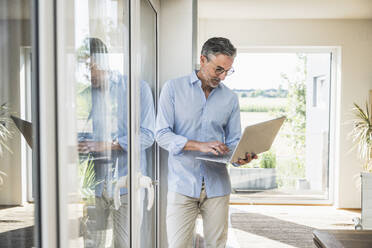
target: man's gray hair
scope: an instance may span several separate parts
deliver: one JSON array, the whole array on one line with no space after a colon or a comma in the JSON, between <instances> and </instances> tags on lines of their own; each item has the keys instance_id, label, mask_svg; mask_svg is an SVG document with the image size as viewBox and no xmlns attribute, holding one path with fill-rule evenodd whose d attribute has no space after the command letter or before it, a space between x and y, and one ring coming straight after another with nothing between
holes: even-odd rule
<instances>
[{"instance_id":1,"label":"man's gray hair","mask_svg":"<svg viewBox=\"0 0 372 248\"><path fill-rule=\"evenodd\" d=\"M204 55L209 61L210 57L208 56L212 55L216 56L220 54L226 55L234 58L236 55L236 49L232 44L229 39L221 37L214 37L209 39L204 43L204 44L201 51L201 55Z\"/></svg>"}]
</instances>

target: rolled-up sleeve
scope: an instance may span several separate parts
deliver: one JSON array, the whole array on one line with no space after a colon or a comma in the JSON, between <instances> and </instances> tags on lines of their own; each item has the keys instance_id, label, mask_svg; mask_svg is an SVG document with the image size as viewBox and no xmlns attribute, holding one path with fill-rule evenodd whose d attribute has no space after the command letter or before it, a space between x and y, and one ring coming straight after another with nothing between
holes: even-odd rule
<instances>
[{"instance_id":1,"label":"rolled-up sleeve","mask_svg":"<svg viewBox=\"0 0 372 248\"><path fill-rule=\"evenodd\" d=\"M152 146L154 142L155 117L154 105L153 101L153 97L151 91L151 89L146 81L141 81L141 116L140 129L141 145L141 149L144 150Z\"/></svg>"},{"instance_id":2,"label":"rolled-up sleeve","mask_svg":"<svg viewBox=\"0 0 372 248\"><path fill-rule=\"evenodd\" d=\"M156 122L156 140L161 147L166 150L170 153L176 155L182 153L183 149L186 144L188 140L185 136L174 134L175 113L174 99L174 93L171 81L168 81L164 86L161 93L158 108L158 112Z\"/></svg>"},{"instance_id":3,"label":"rolled-up sleeve","mask_svg":"<svg viewBox=\"0 0 372 248\"><path fill-rule=\"evenodd\" d=\"M127 111L128 109L127 98L126 77L116 73L112 74L113 79L112 80L117 83L113 93L116 95L117 99L116 98L117 104L117 121L118 131L117 135L118 141L121 147L124 151L128 151L128 139L127 132L128 128L127 123Z\"/></svg>"},{"instance_id":4,"label":"rolled-up sleeve","mask_svg":"<svg viewBox=\"0 0 372 248\"><path fill-rule=\"evenodd\" d=\"M238 143L240 139L241 135L241 131L240 110L238 97L234 97L234 106L231 114L225 129L225 143L229 148L229 149L233 151Z\"/></svg>"}]
</instances>

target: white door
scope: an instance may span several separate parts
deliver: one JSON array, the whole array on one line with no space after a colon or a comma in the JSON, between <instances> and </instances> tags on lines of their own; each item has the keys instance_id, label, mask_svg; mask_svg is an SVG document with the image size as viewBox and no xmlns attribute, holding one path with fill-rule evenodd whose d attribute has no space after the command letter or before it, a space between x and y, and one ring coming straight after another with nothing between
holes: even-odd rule
<instances>
[{"instance_id":1,"label":"white door","mask_svg":"<svg viewBox=\"0 0 372 248\"><path fill-rule=\"evenodd\" d=\"M57 197L58 239L61 247L149 247L153 247L156 242L156 217L154 181L157 174L156 151L154 139L155 109L157 90L157 45L156 12L150 2L137 0L68 0L57 2L55 39L56 43L56 113L57 172Z\"/></svg>"},{"instance_id":2,"label":"white door","mask_svg":"<svg viewBox=\"0 0 372 248\"><path fill-rule=\"evenodd\" d=\"M154 205L158 194L155 193L156 186L153 182L157 180L158 176L157 150L154 139L156 101L158 93L157 52L157 11L154 5L148 0L140 0L134 2L132 6L133 20L131 43L132 55L136 54L140 56L131 56L132 66L133 64L131 91L132 95L131 110L132 139L131 165L130 169L131 181L131 204L132 208L131 215L132 247L156 247L157 241L156 220L157 222L157 209Z\"/></svg>"}]
</instances>

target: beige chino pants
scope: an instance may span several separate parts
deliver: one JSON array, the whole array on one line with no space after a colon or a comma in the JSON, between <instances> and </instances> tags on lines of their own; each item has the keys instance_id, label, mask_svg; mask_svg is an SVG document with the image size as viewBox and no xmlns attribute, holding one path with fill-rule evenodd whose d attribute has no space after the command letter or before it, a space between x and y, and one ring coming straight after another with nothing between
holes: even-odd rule
<instances>
[{"instance_id":1,"label":"beige chino pants","mask_svg":"<svg viewBox=\"0 0 372 248\"><path fill-rule=\"evenodd\" d=\"M222 248L226 246L228 229L228 212L230 195L220 197L208 198L206 196L205 187L203 187L199 198L194 198L173 192L168 192L167 215L166 224L167 222L167 235L169 248L188 248L192 247L192 241L197 217L200 212L203 220L203 226L205 243L207 248Z\"/></svg>"},{"instance_id":2,"label":"beige chino pants","mask_svg":"<svg viewBox=\"0 0 372 248\"><path fill-rule=\"evenodd\" d=\"M95 207L94 216L89 216L95 218L95 224L87 226L88 231L88 235L85 236L84 245L85 248L106 248L107 231L110 227L109 226L109 218L112 217L112 227L113 231L112 240L112 247L117 248L125 248L129 247L129 232L128 224L129 226L128 213L128 194L122 195L120 196L122 204L118 210L114 210L114 204L112 198L108 198L103 195L102 197L96 197L96 202Z\"/></svg>"}]
</instances>

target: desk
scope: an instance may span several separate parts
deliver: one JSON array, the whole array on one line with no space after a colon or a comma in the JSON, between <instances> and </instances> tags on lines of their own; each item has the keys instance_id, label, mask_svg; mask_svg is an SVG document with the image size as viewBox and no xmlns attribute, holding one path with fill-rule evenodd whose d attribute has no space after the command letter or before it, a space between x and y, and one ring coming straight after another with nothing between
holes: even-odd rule
<instances>
[{"instance_id":1,"label":"desk","mask_svg":"<svg viewBox=\"0 0 372 248\"><path fill-rule=\"evenodd\" d=\"M315 230L313 233L313 239L316 247L321 248L372 248L372 230Z\"/></svg>"}]
</instances>

